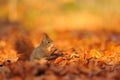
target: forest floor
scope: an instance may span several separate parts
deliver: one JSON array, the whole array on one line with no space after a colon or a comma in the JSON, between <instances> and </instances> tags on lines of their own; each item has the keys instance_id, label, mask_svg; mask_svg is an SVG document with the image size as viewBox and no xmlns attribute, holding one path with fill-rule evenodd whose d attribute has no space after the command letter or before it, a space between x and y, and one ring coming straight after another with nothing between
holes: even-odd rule
<instances>
[{"instance_id":1,"label":"forest floor","mask_svg":"<svg viewBox=\"0 0 120 80\"><path fill-rule=\"evenodd\" d=\"M120 80L120 32L116 31L103 29L94 31L85 30L61 31L53 31L54 35L50 35L56 46L57 46L58 50L58 51L55 53L60 55L48 60L47 61L46 63L42 63L30 62L28 59L35 47L39 44L41 37L41 32L35 33L37 32L31 31L27 31L21 28L17 27L14 27L9 26L5 27L0 28L0 80Z\"/></svg>"}]
</instances>

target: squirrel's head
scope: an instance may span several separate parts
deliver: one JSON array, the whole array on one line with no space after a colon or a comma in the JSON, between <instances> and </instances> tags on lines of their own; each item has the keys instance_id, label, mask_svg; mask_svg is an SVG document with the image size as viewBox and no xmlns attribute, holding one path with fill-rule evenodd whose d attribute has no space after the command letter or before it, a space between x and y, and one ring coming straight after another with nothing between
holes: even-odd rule
<instances>
[{"instance_id":1,"label":"squirrel's head","mask_svg":"<svg viewBox=\"0 0 120 80\"><path fill-rule=\"evenodd\" d=\"M48 49L48 52L53 45L53 42L46 33L43 33L42 36L42 40L40 46L44 48Z\"/></svg>"}]
</instances>

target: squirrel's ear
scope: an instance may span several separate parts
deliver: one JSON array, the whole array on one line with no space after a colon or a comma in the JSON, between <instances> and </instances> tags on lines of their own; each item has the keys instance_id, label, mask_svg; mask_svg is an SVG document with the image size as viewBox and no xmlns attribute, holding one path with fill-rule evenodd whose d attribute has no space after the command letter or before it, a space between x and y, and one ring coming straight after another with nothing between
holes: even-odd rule
<instances>
[{"instance_id":1,"label":"squirrel's ear","mask_svg":"<svg viewBox=\"0 0 120 80\"><path fill-rule=\"evenodd\" d=\"M46 34L48 33L43 32L42 35L43 38L48 38L50 37Z\"/></svg>"}]
</instances>

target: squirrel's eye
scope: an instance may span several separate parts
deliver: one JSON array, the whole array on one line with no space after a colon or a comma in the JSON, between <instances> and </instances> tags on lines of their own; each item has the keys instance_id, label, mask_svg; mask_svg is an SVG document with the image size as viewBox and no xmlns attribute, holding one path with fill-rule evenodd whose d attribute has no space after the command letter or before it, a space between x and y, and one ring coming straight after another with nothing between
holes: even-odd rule
<instances>
[{"instance_id":1,"label":"squirrel's eye","mask_svg":"<svg viewBox=\"0 0 120 80\"><path fill-rule=\"evenodd\" d=\"M50 43L49 40L48 43Z\"/></svg>"}]
</instances>

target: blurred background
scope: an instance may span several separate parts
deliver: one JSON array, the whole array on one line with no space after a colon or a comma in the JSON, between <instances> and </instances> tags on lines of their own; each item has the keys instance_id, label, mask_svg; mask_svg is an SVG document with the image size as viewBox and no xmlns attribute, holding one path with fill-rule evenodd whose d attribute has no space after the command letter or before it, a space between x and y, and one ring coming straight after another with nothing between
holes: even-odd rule
<instances>
[{"instance_id":1,"label":"blurred background","mask_svg":"<svg viewBox=\"0 0 120 80\"><path fill-rule=\"evenodd\" d=\"M120 0L0 0L0 28L3 27L5 27L7 25L13 25L20 26L27 30L41 30L45 31L60 30L73 30L84 29L93 30L97 28L98 28L119 29L120 21Z\"/></svg>"}]
</instances>

